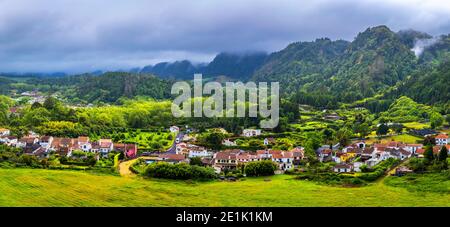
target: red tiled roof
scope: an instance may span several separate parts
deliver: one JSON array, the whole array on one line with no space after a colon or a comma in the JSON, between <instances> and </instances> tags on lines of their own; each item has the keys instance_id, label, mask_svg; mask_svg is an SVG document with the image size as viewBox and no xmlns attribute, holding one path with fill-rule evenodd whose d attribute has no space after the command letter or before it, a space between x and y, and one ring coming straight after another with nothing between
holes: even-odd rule
<instances>
[{"instance_id":1,"label":"red tiled roof","mask_svg":"<svg viewBox=\"0 0 450 227\"><path fill-rule=\"evenodd\" d=\"M238 153L236 153L228 151L223 151L225 152L220 152L216 153L216 154L215 158L219 160L236 160L237 158Z\"/></svg>"},{"instance_id":2,"label":"red tiled roof","mask_svg":"<svg viewBox=\"0 0 450 227\"><path fill-rule=\"evenodd\" d=\"M159 157L164 159L177 161L181 161L185 159L185 156L180 154L162 154L160 155L159 156Z\"/></svg>"},{"instance_id":3,"label":"red tiled roof","mask_svg":"<svg viewBox=\"0 0 450 227\"><path fill-rule=\"evenodd\" d=\"M448 139L448 135L446 134L440 134L436 136L435 139Z\"/></svg>"}]
</instances>

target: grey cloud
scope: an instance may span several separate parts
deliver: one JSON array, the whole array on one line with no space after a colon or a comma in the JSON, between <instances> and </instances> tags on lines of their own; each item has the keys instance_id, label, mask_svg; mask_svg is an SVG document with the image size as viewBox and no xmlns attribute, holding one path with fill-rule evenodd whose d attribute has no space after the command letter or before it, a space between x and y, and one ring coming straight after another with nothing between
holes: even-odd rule
<instances>
[{"instance_id":1,"label":"grey cloud","mask_svg":"<svg viewBox=\"0 0 450 227\"><path fill-rule=\"evenodd\" d=\"M185 59L190 59L198 62L210 60L217 52L257 50L272 51L278 50L295 41L310 40L321 37L351 40L360 32L370 26L385 24L395 30L411 28L436 35L450 32L450 5L445 1L430 1L426 3L402 0L387 1L357 0L334 1L330 0L308 1L225 0L209 1L205 0L191 1L152 1L136 0L132 1L104 0L91 1L87 0L0 0L0 71L57 71L80 72L98 69L113 69L141 66L158 62Z\"/></svg>"}]
</instances>

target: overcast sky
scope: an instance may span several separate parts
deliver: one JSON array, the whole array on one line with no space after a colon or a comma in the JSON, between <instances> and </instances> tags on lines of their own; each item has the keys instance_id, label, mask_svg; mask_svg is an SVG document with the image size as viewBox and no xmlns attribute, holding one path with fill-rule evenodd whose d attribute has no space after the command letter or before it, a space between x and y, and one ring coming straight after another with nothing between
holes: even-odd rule
<instances>
[{"instance_id":1,"label":"overcast sky","mask_svg":"<svg viewBox=\"0 0 450 227\"><path fill-rule=\"evenodd\" d=\"M321 37L350 40L368 27L385 24L395 31L409 28L422 31L435 35L450 33L450 1L446 0L417 1L413 0L335 0L296 1L280 0L190 0L48 0L0 0L0 72L49 72L62 71L72 73L100 70L113 70L140 67L162 61L169 61L187 59L197 62L206 62L211 60L216 53L223 51L231 52L260 50L269 52L282 49L288 44L295 41L309 41Z\"/></svg>"}]
</instances>

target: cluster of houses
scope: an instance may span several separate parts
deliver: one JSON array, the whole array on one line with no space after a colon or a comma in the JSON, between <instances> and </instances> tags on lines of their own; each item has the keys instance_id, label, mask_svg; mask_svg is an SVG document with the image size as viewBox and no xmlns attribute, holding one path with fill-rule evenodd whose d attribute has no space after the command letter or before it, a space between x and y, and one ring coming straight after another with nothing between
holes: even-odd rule
<instances>
[{"instance_id":1,"label":"cluster of houses","mask_svg":"<svg viewBox=\"0 0 450 227\"><path fill-rule=\"evenodd\" d=\"M278 166L278 172L281 173L288 170L292 170L299 165L301 160L305 159L304 148L300 147L295 148L289 151L275 150L269 149L252 152L239 149L228 149L223 151L215 152L208 151L205 147L199 146L185 142L176 143L176 152L171 154L160 154L146 161L149 163L162 161L172 163L189 162L190 158L199 157L204 166L212 167L218 172L226 170L233 170L246 163L254 161L269 160L275 162ZM392 158L402 160L414 156L423 158L424 148L422 144L411 144L393 141L386 143L376 143L370 146L366 145L365 141L359 141L341 149L339 144L332 146L327 145L319 148L316 152L319 161L324 162L332 162L336 163L333 169L334 172L357 172L361 171L360 166L365 165L371 167L376 165L382 161ZM440 134L435 137L437 145L433 147L433 152L438 153L442 146L446 146L450 151L450 145L448 145L448 136L445 134ZM232 146L236 144L232 141L225 139L222 144ZM273 138L266 138L264 143L270 143Z\"/></svg>"},{"instance_id":2,"label":"cluster of houses","mask_svg":"<svg viewBox=\"0 0 450 227\"><path fill-rule=\"evenodd\" d=\"M206 166L213 167L218 173L226 169L233 170L237 168L240 164L244 164L248 162L264 160L271 160L277 163L280 171L292 170L295 165L299 164L299 161L303 159L304 155L304 150L300 147L290 151L272 150L259 150L255 152L251 152L238 149L232 149L216 152L210 152L204 147L182 142L176 145L176 154L169 156L172 159L178 157L180 162L185 161L190 158L197 157L201 158L203 165Z\"/></svg>"},{"instance_id":3,"label":"cluster of houses","mask_svg":"<svg viewBox=\"0 0 450 227\"><path fill-rule=\"evenodd\" d=\"M203 147L189 143L189 139L185 134L183 141L176 141L175 150L145 158L147 163L160 162L177 163L184 162L188 163L191 158L199 157L204 166L212 167L218 172L226 170L233 170L249 162L265 160L271 160L277 164L279 173L291 170L298 166L305 157L304 147L297 147L289 151L266 149L253 152L239 149L229 149L217 152L213 152ZM413 156L421 158L425 150L423 144L411 144L393 141L385 143L376 143L369 146L363 141L358 141L341 149L339 144L322 146L315 151L320 162L336 162L333 171L338 173L359 172L362 165L372 167L385 160L391 158L403 160ZM40 136L31 132L26 136L20 139L10 135L10 130L0 127L0 143L24 149L24 153L41 157L48 157L49 153L54 152L62 156L71 156L72 152L76 150L95 153L99 156L105 156L113 150L122 151L129 159L138 156L136 144L128 144L114 143L109 139L101 139L97 141L91 141L89 137L67 138L60 138L49 136ZM436 144L432 149L436 155L444 145L450 150L448 134L440 134L434 137ZM244 131L242 135L250 137L260 135L260 130L249 129ZM236 146L235 142L227 139L222 144L229 146ZM266 138L263 143L267 145L274 142L274 138ZM171 127L169 131L180 132L179 128Z\"/></svg>"},{"instance_id":4,"label":"cluster of houses","mask_svg":"<svg viewBox=\"0 0 450 227\"><path fill-rule=\"evenodd\" d=\"M337 146L325 146L318 149L317 154L321 162L330 161L337 163L334 168L334 172L359 172L362 165L364 164L370 167L374 166L382 161L392 158L402 160L413 156L423 158L423 154L425 151L423 144L411 144L393 141L386 143L376 143L371 146L366 146L365 141L358 141L340 150ZM448 150L450 150L450 146L448 142L448 135L444 134L440 134L435 137L436 144L433 148L433 153L438 154L442 146L446 146Z\"/></svg>"},{"instance_id":5,"label":"cluster of houses","mask_svg":"<svg viewBox=\"0 0 450 227\"><path fill-rule=\"evenodd\" d=\"M50 153L55 153L63 156L70 157L73 151L91 152L103 157L108 155L108 153L114 150L123 152L127 157L132 158L137 156L138 147L134 144L113 143L112 139L101 139L97 141L91 141L89 137L83 136L76 138L62 138L50 136L40 136L32 132L31 132L26 136L19 139L16 137L10 135L10 130L1 128L0 131L0 143L10 146L20 148L27 154L36 156L40 158L48 157Z\"/></svg>"}]
</instances>

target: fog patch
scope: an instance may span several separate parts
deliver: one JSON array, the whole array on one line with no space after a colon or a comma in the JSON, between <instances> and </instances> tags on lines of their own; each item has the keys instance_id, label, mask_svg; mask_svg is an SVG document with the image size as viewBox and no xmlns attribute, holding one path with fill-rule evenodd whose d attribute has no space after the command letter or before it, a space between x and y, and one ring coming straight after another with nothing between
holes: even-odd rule
<instances>
[{"instance_id":1,"label":"fog patch","mask_svg":"<svg viewBox=\"0 0 450 227\"><path fill-rule=\"evenodd\" d=\"M440 39L440 37L432 37L434 38L426 39L422 39L416 40L413 48L411 49L414 53L416 57L420 57L420 56L426 48L431 46L437 43Z\"/></svg>"}]
</instances>

